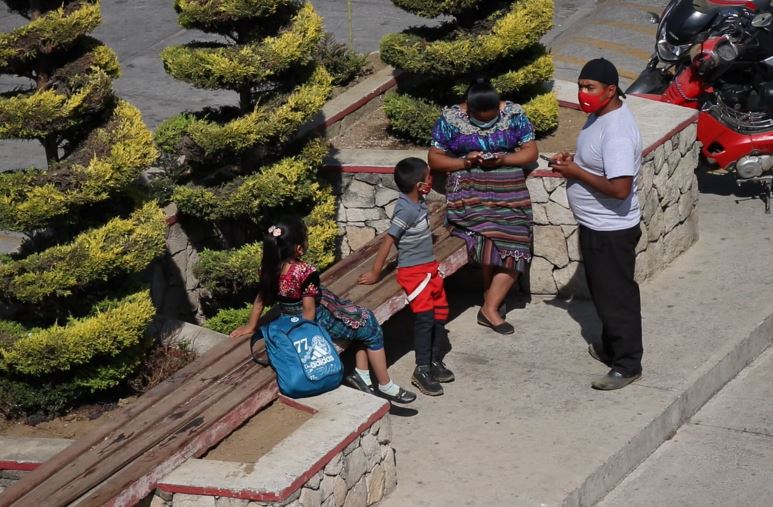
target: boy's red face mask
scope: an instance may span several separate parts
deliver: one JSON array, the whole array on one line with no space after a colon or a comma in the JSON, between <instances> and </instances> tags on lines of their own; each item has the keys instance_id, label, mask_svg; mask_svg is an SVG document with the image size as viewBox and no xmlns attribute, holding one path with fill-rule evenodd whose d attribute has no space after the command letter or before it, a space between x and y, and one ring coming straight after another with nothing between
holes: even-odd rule
<instances>
[{"instance_id":1,"label":"boy's red face mask","mask_svg":"<svg viewBox=\"0 0 773 507\"><path fill-rule=\"evenodd\" d=\"M432 188L432 177L431 172L428 172L424 182L419 183L417 187L418 193L421 195L425 195L429 194Z\"/></svg>"}]
</instances>

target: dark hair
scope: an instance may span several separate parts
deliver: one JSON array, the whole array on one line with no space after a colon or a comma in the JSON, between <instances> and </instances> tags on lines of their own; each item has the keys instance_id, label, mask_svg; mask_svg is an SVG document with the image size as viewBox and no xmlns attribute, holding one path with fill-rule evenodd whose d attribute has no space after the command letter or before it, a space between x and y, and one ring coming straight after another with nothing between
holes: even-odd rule
<instances>
[{"instance_id":1,"label":"dark hair","mask_svg":"<svg viewBox=\"0 0 773 507\"><path fill-rule=\"evenodd\" d=\"M467 108L469 112L476 112L476 113L499 110L500 104L500 96L489 80L484 78L478 78L472 83L468 89L466 97Z\"/></svg>"},{"instance_id":2,"label":"dark hair","mask_svg":"<svg viewBox=\"0 0 773 507\"><path fill-rule=\"evenodd\" d=\"M307 238L307 230L304 222L298 216L288 216L282 218L269 228L264 236L260 278L260 290L261 298L264 304L270 305L275 303L278 290L278 283L282 264L294 256L296 247L300 245L305 245Z\"/></svg>"},{"instance_id":3,"label":"dark hair","mask_svg":"<svg viewBox=\"0 0 773 507\"><path fill-rule=\"evenodd\" d=\"M416 157L409 157L397 162L394 173L394 180L399 190L403 193L410 193L416 184L423 181L429 168L427 163L421 159Z\"/></svg>"}]
</instances>

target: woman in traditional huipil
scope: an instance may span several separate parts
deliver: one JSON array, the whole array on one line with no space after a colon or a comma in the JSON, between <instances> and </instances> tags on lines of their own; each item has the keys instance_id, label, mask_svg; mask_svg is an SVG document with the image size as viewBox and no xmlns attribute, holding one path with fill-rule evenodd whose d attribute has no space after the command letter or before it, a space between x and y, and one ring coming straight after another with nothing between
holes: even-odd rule
<instances>
[{"instance_id":1,"label":"woman in traditional huipil","mask_svg":"<svg viewBox=\"0 0 773 507\"><path fill-rule=\"evenodd\" d=\"M538 156L534 130L520 106L508 101L501 101L499 95L488 80L478 79L468 90L466 103L444 109L433 130L428 160L432 171L447 172L447 221L453 228L453 234L465 240L472 261L482 266L484 289L484 302L477 316L478 323L502 334L514 333L514 327L505 321L499 310L509 290L517 280L519 273L525 272L531 259L532 221L531 203L522 166L534 163Z\"/></svg>"}]
</instances>

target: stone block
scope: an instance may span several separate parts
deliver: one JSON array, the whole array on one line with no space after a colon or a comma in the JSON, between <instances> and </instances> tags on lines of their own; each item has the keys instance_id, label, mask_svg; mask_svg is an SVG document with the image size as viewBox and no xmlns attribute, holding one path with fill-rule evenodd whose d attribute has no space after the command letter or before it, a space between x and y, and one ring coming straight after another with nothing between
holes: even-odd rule
<instances>
[{"instance_id":1,"label":"stone block","mask_svg":"<svg viewBox=\"0 0 773 507\"><path fill-rule=\"evenodd\" d=\"M387 187L379 186L376 191L375 200L375 204L380 207L382 207L398 199L399 195L398 191L392 189Z\"/></svg>"},{"instance_id":2,"label":"stone block","mask_svg":"<svg viewBox=\"0 0 773 507\"><path fill-rule=\"evenodd\" d=\"M535 256L530 264L529 272L530 288L531 293L536 294L556 294L557 291L555 281L553 277L553 271L554 267L552 263L540 257Z\"/></svg>"},{"instance_id":3,"label":"stone block","mask_svg":"<svg viewBox=\"0 0 773 507\"><path fill-rule=\"evenodd\" d=\"M249 503L249 500L245 500L233 498L221 497L216 500L216 507L247 507Z\"/></svg>"},{"instance_id":4,"label":"stone block","mask_svg":"<svg viewBox=\"0 0 773 507\"><path fill-rule=\"evenodd\" d=\"M347 486L344 480L339 476L335 478L333 490L333 498L335 499L335 503L336 507L341 507L343 506L347 496L348 490Z\"/></svg>"},{"instance_id":5,"label":"stone block","mask_svg":"<svg viewBox=\"0 0 773 507\"><path fill-rule=\"evenodd\" d=\"M647 195L650 191L652 187L655 175L654 167L654 163L650 162L642 166L640 172L637 184L637 189L645 195Z\"/></svg>"},{"instance_id":6,"label":"stone block","mask_svg":"<svg viewBox=\"0 0 773 507\"><path fill-rule=\"evenodd\" d=\"M393 216L397 201L394 201L384 206L384 211L386 216L390 218Z\"/></svg>"},{"instance_id":7,"label":"stone block","mask_svg":"<svg viewBox=\"0 0 773 507\"><path fill-rule=\"evenodd\" d=\"M384 496L385 476L383 466L377 464L372 471L366 476L367 504L369 506L379 502Z\"/></svg>"},{"instance_id":8,"label":"stone block","mask_svg":"<svg viewBox=\"0 0 773 507\"><path fill-rule=\"evenodd\" d=\"M566 186L562 185L557 187L550 195L550 201L551 201L569 210L568 197L567 199Z\"/></svg>"},{"instance_id":9,"label":"stone block","mask_svg":"<svg viewBox=\"0 0 773 507\"><path fill-rule=\"evenodd\" d=\"M562 177L545 177L547 178L542 178L545 189L550 193L551 193L560 186L566 186L566 180Z\"/></svg>"},{"instance_id":10,"label":"stone block","mask_svg":"<svg viewBox=\"0 0 773 507\"><path fill-rule=\"evenodd\" d=\"M675 205L679 198L680 194L680 190L675 177L672 177L667 184L664 195L662 195L661 203L660 203L662 207L666 207L670 206Z\"/></svg>"},{"instance_id":11,"label":"stone block","mask_svg":"<svg viewBox=\"0 0 773 507\"><path fill-rule=\"evenodd\" d=\"M681 159L678 167L673 179L673 184L678 187L681 193L686 192L692 184L692 181L695 176L695 171L698 161L694 159L691 153Z\"/></svg>"},{"instance_id":12,"label":"stone block","mask_svg":"<svg viewBox=\"0 0 773 507\"><path fill-rule=\"evenodd\" d=\"M664 212L664 219L663 217L664 225L664 234L669 234L671 230L679 224L679 211L678 206L674 205L667 208Z\"/></svg>"},{"instance_id":13,"label":"stone block","mask_svg":"<svg viewBox=\"0 0 773 507\"><path fill-rule=\"evenodd\" d=\"M640 283L648 278L652 275L654 267L656 261L654 255L655 248L651 247L641 252L636 256L635 267L635 280Z\"/></svg>"},{"instance_id":14,"label":"stone block","mask_svg":"<svg viewBox=\"0 0 773 507\"><path fill-rule=\"evenodd\" d=\"M695 202L691 198L690 194L683 194L680 198L677 205L678 210L679 222L682 222L688 218L692 213L695 206Z\"/></svg>"},{"instance_id":15,"label":"stone block","mask_svg":"<svg viewBox=\"0 0 773 507\"><path fill-rule=\"evenodd\" d=\"M325 467L324 470L324 474L332 476L336 476L340 474L343 468L343 454L339 452L339 453L335 455Z\"/></svg>"},{"instance_id":16,"label":"stone block","mask_svg":"<svg viewBox=\"0 0 773 507\"><path fill-rule=\"evenodd\" d=\"M394 174L382 174L380 180L380 184L384 187L391 189L395 191L399 191L399 190L394 180Z\"/></svg>"},{"instance_id":17,"label":"stone block","mask_svg":"<svg viewBox=\"0 0 773 507\"><path fill-rule=\"evenodd\" d=\"M344 503L344 507L367 507L367 491L364 476L348 492Z\"/></svg>"},{"instance_id":18,"label":"stone block","mask_svg":"<svg viewBox=\"0 0 773 507\"><path fill-rule=\"evenodd\" d=\"M538 203L532 203L532 219L534 224L541 225L548 225L549 223L546 207L546 204Z\"/></svg>"},{"instance_id":19,"label":"stone block","mask_svg":"<svg viewBox=\"0 0 773 507\"><path fill-rule=\"evenodd\" d=\"M582 256L579 243L579 232L576 227L573 232L568 236L566 240L567 244L567 250L568 256L570 261L582 261Z\"/></svg>"},{"instance_id":20,"label":"stone block","mask_svg":"<svg viewBox=\"0 0 773 507\"><path fill-rule=\"evenodd\" d=\"M310 478L304 486L313 489L318 489L322 480L324 476L323 470L319 470L312 478Z\"/></svg>"},{"instance_id":21,"label":"stone block","mask_svg":"<svg viewBox=\"0 0 773 507\"><path fill-rule=\"evenodd\" d=\"M653 167L654 171L654 174L658 174L663 167L666 160L666 156L664 146L660 145L654 152L654 157L653 161L654 163Z\"/></svg>"},{"instance_id":22,"label":"stone block","mask_svg":"<svg viewBox=\"0 0 773 507\"><path fill-rule=\"evenodd\" d=\"M650 242L658 241L660 237L664 234L665 230L664 213L662 210L658 209L653 215L648 225L648 238Z\"/></svg>"},{"instance_id":23,"label":"stone block","mask_svg":"<svg viewBox=\"0 0 773 507\"><path fill-rule=\"evenodd\" d=\"M336 507L336 500L334 496L331 496L324 500L321 507Z\"/></svg>"},{"instance_id":24,"label":"stone block","mask_svg":"<svg viewBox=\"0 0 773 507\"><path fill-rule=\"evenodd\" d=\"M321 493L319 489L315 489L303 487L299 499L300 505L303 507L319 507L322 502L322 498Z\"/></svg>"},{"instance_id":25,"label":"stone block","mask_svg":"<svg viewBox=\"0 0 773 507\"><path fill-rule=\"evenodd\" d=\"M375 229L377 235L389 229L391 223L389 219L382 219L380 220L376 220L366 221L366 225Z\"/></svg>"},{"instance_id":26,"label":"stone block","mask_svg":"<svg viewBox=\"0 0 773 507\"><path fill-rule=\"evenodd\" d=\"M674 149L676 150L672 151L668 158L668 176L671 177L677 168L682 156L678 149Z\"/></svg>"},{"instance_id":27,"label":"stone block","mask_svg":"<svg viewBox=\"0 0 773 507\"><path fill-rule=\"evenodd\" d=\"M344 193L342 199L343 205L347 208L372 208L375 204L375 187L368 183L354 179Z\"/></svg>"},{"instance_id":28,"label":"stone block","mask_svg":"<svg viewBox=\"0 0 773 507\"><path fill-rule=\"evenodd\" d=\"M372 435L377 436L379 431L381 427L381 420L379 420L372 424L371 426L368 430L368 433Z\"/></svg>"},{"instance_id":29,"label":"stone block","mask_svg":"<svg viewBox=\"0 0 773 507\"><path fill-rule=\"evenodd\" d=\"M368 208L347 208L346 213L347 222L361 222L378 220L386 218L383 209L378 207Z\"/></svg>"},{"instance_id":30,"label":"stone block","mask_svg":"<svg viewBox=\"0 0 773 507\"><path fill-rule=\"evenodd\" d=\"M664 154L667 159L673 151L673 143L671 139L665 141L663 145L664 149ZM678 133L675 137L678 143Z\"/></svg>"},{"instance_id":31,"label":"stone block","mask_svg":"<svg viewBox=\"0 0 773 507\"><path fill-rule=\"evenodd\" d=\"M371 185L376 185L381 183L381 175L373 173L356 173L354 176L354 181L360 181L365 182Z\"/></svg>"},{"instance_id":32,"label":"stone block","mask_svg":"<svg viewBox=\"0 0 773 507\"><path fill-rule=\"evenodd\" d=\"M180 224L175 224L167 228L166 240L166 244L169 254L173 256L184 250L186 250L189 245L189 238Z\"/></svg>"},{"instance_id":33,"label":"stone block","mask_svg":"<svg viewBox=\"0 0 773 507\"><path fill-rule=\"evenodd\" d=\"M647 195L645 199L640 201L642 217L645 224L650 224L654 215L659 212L661 212L661 208L657 192L654 188Z\"/></svg>"},{"instance_id":34,"label":"stone block","mask_svg":"<svg viewBox=\"0 0 773 507\"><path fill-rule=\"evenodd\" d=\"M550 196L545 187L543 181L549 178L533 177L526 180L528 190L530 195L530 199L532 203L548 203Z\"/></svg>"},{"instance_id":35,"label":"stone block","mask_svg":"<svg viewBox=\"0 0 773 507\"><path fill-rule=\"evenodd\" d=\"M697 123L692 123L689 125L679 133L679 151L683 156L691 149L696 140L697 130Z\"/></svg>"},{"instance_id":36,"label":"stone block","mask_svg":"<svg viewBox=\"0 0 773 507\"><path fill-rule=\"evenodd\" d=\"M200 287L200 283L198 279L194 274L193 267L198 263L199 257L199 253L196 249L191 248L188 253L188 259L187 264L188 268L185 273L186 287L186 291L193 291Z\"/></svg>"},{"instance_id":37,"label":"stone block","mask_svg":"<svg viewBox=\"0 0 773 507\"><path fill-rule=\"evenodd\" d=\"M170 504L165 500L157 495L153 495L153 497L150 502L149 507L168 507ZM247 503L246 499L243 504L239 505L238 507L246 507ZM222 504L221 505L219 501L216 503L217 507L221 507L227 504ZM234 507L237 507L235 504ZM0 493L2 493L1 489Z\"/></svg>"},{"instance_id":38,"label":"stone block","mask_svg":"<svg viewBox=\"0 0 773 507\"><path fill-rule=\"evenodd\" d=\"M635 250L637 254L643 251L647 248L649 241L648 230L646 226L641 226L641 235L638 243Z\"/></svg>"},{"instance_id":39,"label":"stone block","mask_svg":"<svg viewBox=\"0 0 773 507\"><path fill-rule=\"evenodd\" d=\"M664 169L664 170L655 175L653 179L653 186L657 192L658 195L661 200L664 198L668 186L669 176L668 171Z\"/></svg>"},{"instance_id":40,"label":"stone block","mask_svg":"<svg viewBox=\"0 0 773 507\"><path fill-rule=\"evenodd\" d=\"M391 421L388 415L380 420L381 426L378 432L378 440L380 444L389 444L392 440L392 432Z\"/></svg>"},{"instance_id":41,"label":"stone block","mask_svg":"<svg viewBox=\"0 0 773 507\"><path fill-rule=\"evenodd\" d=\"M382 465L384 469L385 483L384 495L387 495L393 491L397 485L398 480L397 475L396 462L394 449L390 447L382 462Z\"/></svg>"},{"instance_id":42,"label":"stone block","mask_svg":"<svg viewBox=\"0 0 773 507\"><path fill-rule=\"evenodd\" d=\"M572 296L585 298L589 297L589 293L585 276L583 263L578 262L572 262L562 269L554 269L553 274L558 294L565 296Z\"/></svg>"},{"instance_id":43,"label":"stone block","mask_svg":"<svg viewBox=\"0 0 773 507\"><path fill-rule=\"evenodd\" d=\"M573 214L570 210L552 202L551 202L546 205L546 210L549 223L553 225L576 225L576 221Z\"/></svg>"},{"instance_id":44,"label":"stone block","mask_svg":"<svg viewBox=\"0 0 773 507\"><path fill-rule=\"evenodd\" d=\"M301 507L299 499L301 492L300 488L294 492L287 498L283 501L277 504L282 507Z\"/></svg>"},{"instance_id":45,"label":"stone block","mask_svg":"<svg viewBox=\"0 0 773 507\"><path fill-rule=\"evenodd\" d=\"M351 489L364 475L367 470L367 458L362 448L359 447L346 456L344 467L342 474L346 483L347 487Z\"/></svg>"},{"instance_id":46,"label":"stone block","mask_svg":"<svg viewBox=\"0 0 773 507\"><path fill-rule=\"evenodd\" d=\"M192 495L186 494L178 493L173 496L172 503L172 507L216 507L215 498L212 496Z\"/></svg>"},{"instance_id":47,"label":"stone block","mask_svg":"<svg viewBox=\"0 0 773 507\"><path fill-rule=\"evenodd\" d=\"M539 256L545 259L555 266L560 268L566 266L569 261L566 239L560 226L540 226L534 228L534 254Z\"/></svg>"},{"instance_id":48,"label":"stone block","mask_svg":"<svg viewBox=\"0 0 773 507\"><path fill-rule=\"evenodd\" d=\"M690 247L697 239L697 217L692 216L685 222L680 224L664 237L663 242L663 257L665 262L670 262Z\"/></svg>"},{"instance_id":49,"label":"stone block","mask_svg":"<svg viewBox=\"0 0 773 507\"><path fill-rule=\"evenodd\" d=\"M327 500L333 493L335 482L335 476L323 475L323 479L320 483L319 488L320 494L323 502Z\"/></svg>"},{"instance_id":50,"label":"stone block","mask_svg":"<svg viewBox=\"0 0 773 507\"><path fill-rule=\"evenodd\" d=\"M367 461L367 470L371 470L381 461L381 453L380 446L376 437L368 433L361 438L361 447L365 454Z\"/></svg>"},{"instance_id":51,"label":"stone block","mask_svg":"<svg viewBox=\"0 0 773 507\"><path fill-rule=\"evenodd\" d=\"M338 205L336 215L336 221L340 224L345 224L347 220L347 210L343 203L344 202L339 202Z\"/></svg>"},{"instance_id":52,"label":"stone block","mask_svg":"<svg viewBox=\"0 0 773 507\"><path fill-rule=\"evenodd\" d=\"M368 227L346 226L346 234L348 243L351 250L354 251L360 248L376 237L375 229Z\"/></svg>"}]
</instances>

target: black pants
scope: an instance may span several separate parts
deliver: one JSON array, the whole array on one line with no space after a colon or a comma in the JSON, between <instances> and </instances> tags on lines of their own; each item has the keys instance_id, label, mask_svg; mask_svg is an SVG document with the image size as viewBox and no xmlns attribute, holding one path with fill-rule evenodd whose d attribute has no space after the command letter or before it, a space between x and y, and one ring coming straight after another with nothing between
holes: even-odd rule
<instances>
[{"instance_id":1,"label":"black pants","mask_svg":"<svg viewBox=\"0 0 773 507\"><path fill-rule=\"evenodd\" d=\"M420 366L428 365L433 361L437 361L441 360L442 347L447 343L448 337L444 322L439 320L435 320L434 310L423 312L415 313L414 330L414 340L416 364Z\"/></svg>"},{"instance_id":2,"label":"black pants","mask_svg":"<svg viewBox=\"0 0 773 507\"><path fill-rule=\"evenodd\" d=\"M641 361L643 353L640 296L639 287L634 278L635 268L635 249L641 234L639 224L633 228L615 231L596 231L580 225L580 247L584 262L587 281L591 296L602 323L602 349L598 351L602 359L610 361L613 369L625 374L633 374L641 371Z\"/></svg>"}]
</instances>

